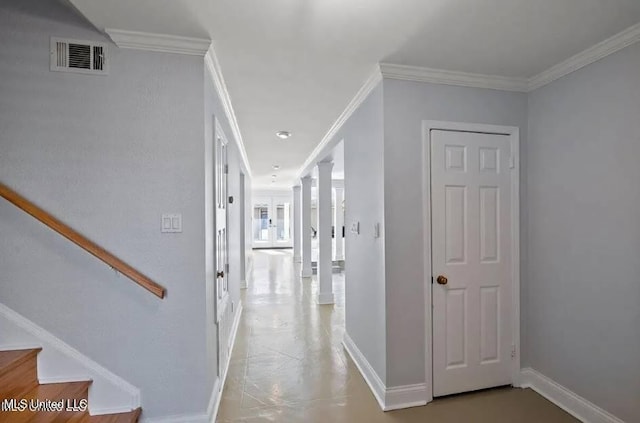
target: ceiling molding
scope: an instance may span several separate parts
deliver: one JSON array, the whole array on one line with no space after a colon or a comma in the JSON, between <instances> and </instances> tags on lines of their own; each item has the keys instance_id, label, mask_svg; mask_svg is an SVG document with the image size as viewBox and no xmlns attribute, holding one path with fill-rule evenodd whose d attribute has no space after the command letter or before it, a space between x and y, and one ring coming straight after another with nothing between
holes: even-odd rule
<instances>
[{"instance_id":1,"label":"ceiling molding","mask_svg":"<svg viewBox=\"0 0 640 423\"><path fill-rule=\"evenodd\" d=\"M605 57L637 42L640 41L640 24L636 24L617 34L587 49L552 67L540 73L529 79L528 91L532 91L550 83L564 76L580 69Z\"/></svg>"},{"instance_id":2,"label":"ceiling molding","mask_svg":"<svg viewBox=\"0 0 640 423\"><path fill-rule=\"evenodd\" d=\"M382 75L379 66L376 66L374 70L348 104L344 110L330 128L319 143L305 161L303 165L298 171L296 181L305 176L312 170L315 163L325 158L320 156L326 148L333 147L329 144L337 145L340 140L334 140L335 136L345 123L358 108L374 89L382 80Z\"/></svg>"},{"instance_id":3,"label":"ceiling molding","mask_svg":"<svg viewBox=\"0 0 640 423\"><path fill-rule=\"evenodd\" d=\"M507 91L528 92L528 80L524 78L489 75L437 69L423 67L381 63L380 69L384 78L423 82L459 86L492 89Z\"/></svg>"},{"instance_id":4,"label":"ceiling molding","mask_svg":"<svg viewBox=\"0 0 640 423\"><path fill-rule=\"evenodd\" d=\"M121 48L180 54L200 56L204 56L208 50L211 44L211 40L162 34L148 33L107 28L105 31L117 46Z\"/></svg>"},{"instance_id":5,"label":"ceiling molding","mask_svg":"<svg viewBox=\"0 0 640 423\"><path fill-rule=\"evenodd\" d=\"M249 177L252 177L251 169L243 140L234 110L226 84L223 77L222 70L212 45L211 45L205 55L204 59L205 63L205 67L214 84L216 90L223 107L228 122L241 155L244 166Z\"/></svg>"}]
</instances>

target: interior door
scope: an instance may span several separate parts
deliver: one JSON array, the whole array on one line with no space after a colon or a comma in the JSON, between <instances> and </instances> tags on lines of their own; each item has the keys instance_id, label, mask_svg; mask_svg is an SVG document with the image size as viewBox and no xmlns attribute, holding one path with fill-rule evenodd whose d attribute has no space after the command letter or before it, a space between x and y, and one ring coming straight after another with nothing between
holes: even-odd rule
<instances>
[{"instance_id":1,"label":"interior door","mask_svg":"<svg viewBox=\"0 0 640 423\"><path fill-rule=\"evenodd\" d=\"M229 348L231 323L229 301L228 270L228 243L227 220L227 175L228 171L227 160L227 147L225 139L220 134L215 137L215 175L216 183L215 187L216 209L216 219L215 223L216 233L216 261L216 308L218 344L218 376L222 377L230 353Z\"/></svg>"},{"instance_id":2,"label":"interior door","mask_svg":"<svg viewBox=\"0 0 640 423\"><path fill-rule=\"evenodd\" d=\"M511 384L512 336L511 281L511 184L512 172L509 165L511 150L509 136L504 135L432 130L430 135L431 147L432 264L433 274L432 297L433 305L433 396L439 396Z\"/></svg>"}]
</instances>

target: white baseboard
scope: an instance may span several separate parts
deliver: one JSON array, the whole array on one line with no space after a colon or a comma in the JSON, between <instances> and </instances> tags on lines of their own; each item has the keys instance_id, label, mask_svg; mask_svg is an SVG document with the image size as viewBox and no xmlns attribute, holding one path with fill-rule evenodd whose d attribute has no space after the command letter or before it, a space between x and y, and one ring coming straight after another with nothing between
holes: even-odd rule
<instances>
[{"instance_id":1,"label":"white baseboard","mask_svg":"<svg viewBox=\"0 0 640 423\"><path fill-rule=\"evenodd\" d=\"M142 423L213 423L216 419L222 395L222 389L224 385L228 371L230 360L230 356L228 361L225 365L222 378L216 380L210 397L206 414L196 414L169 416L160 418L144 419L141 420ZM234 347L238 328L243 309L242 302L240 301L236 310L231 331L231 352Z\"/></svg>"},{"instance_id":2,"label":"white baseboard","mask_svg":"<svg viewBox=\"0 0 640 423\"><path fill-rule=\"evenodd\" d=\"M407 408L419 406L423 406L427 404L427 399L426 401L427 393L426 384L421 384L407 385L388 388L386 389L385 398L385 406L382 410L387 411Z\"/></svg>"},{"instance_id":3,"label":"white baseboard","mask_svg":"<svg viewBox=\"0 0 640 423\"><path fill-rule=\"evenodd\" d=\"M549 378L531 368L525 368L521 370L521 387L532 389L570 414L585 423L625 423L616 417Z\"/></svg>"},{"instance_id":4,"label":"white baseboard","mask_svg":"<svg viewBox=\"0 0 640 423\"><path fill-rule=\"evenodd\" d=\"M387 388L371 365L347 333L345 333L343 341L343 346L356 365L383 411L388 411L425 405L426 403L427 392L425 384L419 384L393 387Z\"/></svg>"},{"instance_id":5,"label":"white baseboard","mask_svg":"<svg viewBox=\"0 0 640 423\"><path fill-rule=\"evenodd\" d=\"M376 372L362 353L347 333L345 331L343 342L343 346L356 365L374 395L380 406L384 411L385 407L385 400L384 402L386 387Z\"/></svg>"},{"instance_id":6,"label":"white baseboard","mask_svg":"<svg viewBox=\"0 0 640 423\"><path fill-rule=\"evenodd\" d=\"M0 303L0 332L6 333L4 343L0 341L0 349L6 350L13 349L21 349L27 347L43 347L38 357L38 378L41 383L54 383L60 381L92 380L93 382L89 390L89 408L91 415L98 415L119 412L128 412L140 407L141 402L139 389L91 359L41 327L8 307Z\"/></svg>"},{"instance_id":7,"label":"white baseboard","mask_svg":"<svg viewBox=\"0 0 640 423\"><path fill-rule=\"evenodd\" d=\"M320 305L330 305L335 303L334 294L332 293L318 293L317 302Z\"/></svg>"},{"instance_id":8,"label":"white baseboard","mask_svg":"<svg viewBox=\"0 0 640 423\"><path fill-rule=\"evenodd\" d=\"M211 423L214 421L209 419L208 415L204 414L191 414L189 415L180 415L164 417L160 418L146 419L142 418L139 422L146 423Z\"/></svg>"},{"instance_id":9,"label":"white baseboard","mask_svg":"<svg viewBox=\"0 0 640 423\"><path fill-rule=\"evenodd\" d=\"M242 301L239 301L237 310L231 331L231 336L232 338L229 359L225 365L223 375L221 379L214 387L207 411L207 414L209 418L208 422L215 422L219 408L223 390L227 375L231 358L235 344L239 324L243 309Z\"/></svg>"}]
</instances>

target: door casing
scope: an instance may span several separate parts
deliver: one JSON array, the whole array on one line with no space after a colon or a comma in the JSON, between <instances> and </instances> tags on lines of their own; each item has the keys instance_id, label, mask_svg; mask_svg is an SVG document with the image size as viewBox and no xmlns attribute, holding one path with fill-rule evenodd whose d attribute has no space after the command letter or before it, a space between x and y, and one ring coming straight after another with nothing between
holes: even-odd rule
<instances>
[{"instance_id":1,"label":"door casing","mask_svg":"<svg viewBox=\"0 0 640 423\"><path fill-rule=\"evenodd\" d=\"M519 251L520 217L519 206L520 202L519 185L520 180L519 151L519 127L442 121L424 120L422 124L423 173L422 177L423 195L423 228L425 315L425 367L426 403L431 402L433 398L433 370L432 301L432 271L431 206L431 130L443 130L506 135L510 137L512 174L511 183L511 230L512 238L511 242L512 266L511 272L512 282L512 294L511 303L513 312L512 333L512 343L515 347L515 356L512 360L511 377L513 386L520 387L520 255Z\"/></svg>"}]
</instances>

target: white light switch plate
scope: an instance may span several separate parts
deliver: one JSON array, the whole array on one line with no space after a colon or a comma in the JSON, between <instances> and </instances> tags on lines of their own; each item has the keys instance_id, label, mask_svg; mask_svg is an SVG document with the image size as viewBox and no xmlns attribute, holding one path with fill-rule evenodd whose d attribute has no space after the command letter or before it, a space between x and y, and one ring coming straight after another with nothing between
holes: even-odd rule
<instances>
[{"instance_id":1,"label":"white light switch plate","mask_svg":"<svg viewBox=\"0 0 640 423\"><path fill-rule=\"evenodd\" d=\"M162 214L161 229L161 233L182 233L182 214Z\"/></svg>"},{"instance_id":2,"label":"white light switch plate","mask_svg":"<svg viewBox=\"0 0 640 423\"><path fill-rule=\"evenodd\" d=\"M350 231L353 233L358 234L359 234L359 222L355 222L353 223L352 223Z\"/></svg>"}]
</instances>

